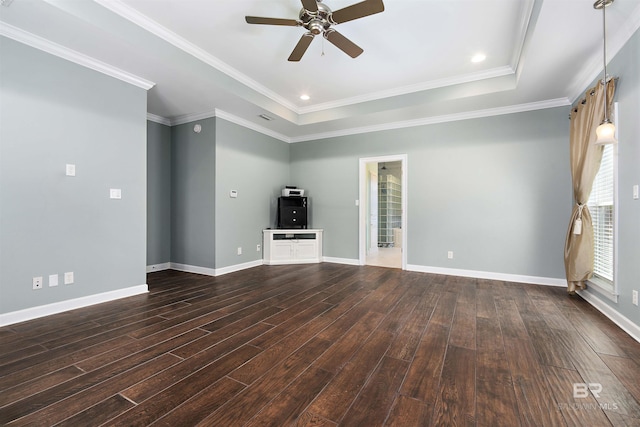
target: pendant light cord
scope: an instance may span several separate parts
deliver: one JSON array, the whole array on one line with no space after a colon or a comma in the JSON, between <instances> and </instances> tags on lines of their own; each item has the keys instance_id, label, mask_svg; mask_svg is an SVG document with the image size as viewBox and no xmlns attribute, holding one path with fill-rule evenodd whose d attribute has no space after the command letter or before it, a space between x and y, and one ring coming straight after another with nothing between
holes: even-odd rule
<instances>
[{"instance_id":1,"label":"pendant light cord","mask_svg":"<svg viewBox=\"0 0 640 427\"><path fill-rule=\"evenodd\" d=\"M608 94L607 81L607 73L606 40L606 1L604 1L602 9L603 11L603 55L604 71L603 82L602 80L604 91L604 122L609 122L608 105L607 92Z\"/></svg>"},{"instance_id":2,"label":"pendant light cord","mask_svg":"<svg viewBox=\"0 0 640 427\"><path fill-rule=\"evenodd\" d=\"M607 94L608 90L607 85L608 81L607 80L607 17L606 12L607 6L607 2L603 0L602 5L602 38L603 42L602 53L602 61L604 64L604 75L602 78L602 86L604 89L604 119L601 123L609 123L609 106Z\"/></svg>"}]
</instances>

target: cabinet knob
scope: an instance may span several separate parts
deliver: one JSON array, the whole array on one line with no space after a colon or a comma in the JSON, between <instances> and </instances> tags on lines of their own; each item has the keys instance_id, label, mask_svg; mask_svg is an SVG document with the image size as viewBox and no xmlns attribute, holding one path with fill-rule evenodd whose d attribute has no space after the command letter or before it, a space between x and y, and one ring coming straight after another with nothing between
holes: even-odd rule
<instances>
[{"instance_id":1,"label":"cabinet knob","mask_svg":"<svg viewBox=\"0 0 640 427\"><path fill-rule=\"evenodd\" d=\"M292 221L295 222L298 220L295 218L293 218Z\"/></svg>"},{"instance_id":2,"label":"cabinet knob","mask_svg":"<svg viewBox=\"0 0 640 427\"><path fill-rule=\"evenodd\" d=\"M298 212L294 210L293 211L294 214Z\"/></svg>"}]
</instances>

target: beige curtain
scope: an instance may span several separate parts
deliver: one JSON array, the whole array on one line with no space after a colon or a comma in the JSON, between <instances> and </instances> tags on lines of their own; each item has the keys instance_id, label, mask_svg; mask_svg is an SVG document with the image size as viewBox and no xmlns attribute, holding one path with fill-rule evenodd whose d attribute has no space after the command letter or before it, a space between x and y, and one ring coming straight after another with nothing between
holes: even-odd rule
<instances>
[{"instance_id":1,"label":"beige curtain","mask_svg":"<svg viewBox=\"0 0 640 427\"><path fill-rule=\"evenodd\" d=\"M604 147L593 145L596 138L595 130L604 118L604 86L599 82L595 87L588 90L584 99L571 111L570 140L570 163L573 187L574 205L566 237L564 256L565 268L568 285L568 291L571 295L578 289L586 289L585 281L592 277L594 261L594 242L592 221L590 213L586 204L590 195L594 179L600 167ZM609 103L609 112L615 90L615 80L611 79L607 85L607 96Z\"/></svg>"}]
</instances>

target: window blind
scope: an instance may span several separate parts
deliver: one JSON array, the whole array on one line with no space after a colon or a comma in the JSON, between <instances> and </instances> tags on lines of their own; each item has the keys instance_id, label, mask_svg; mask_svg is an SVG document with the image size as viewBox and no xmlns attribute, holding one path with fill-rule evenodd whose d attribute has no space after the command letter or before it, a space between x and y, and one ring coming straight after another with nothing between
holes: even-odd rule
<instances>
[{"instance_id":1,"label":"window blind","mask_svg":"<svg viewBox=\"0 0 640 427\"><path fill-rule=\"evenodd\" d=\"M614 183L614 145L606 145L604 149L601 165L598 173L594 181L593 186L588 205L592 218L594 233L594 274L601 278L613 284L614 260Z\"/></svg>"}]
</instances>

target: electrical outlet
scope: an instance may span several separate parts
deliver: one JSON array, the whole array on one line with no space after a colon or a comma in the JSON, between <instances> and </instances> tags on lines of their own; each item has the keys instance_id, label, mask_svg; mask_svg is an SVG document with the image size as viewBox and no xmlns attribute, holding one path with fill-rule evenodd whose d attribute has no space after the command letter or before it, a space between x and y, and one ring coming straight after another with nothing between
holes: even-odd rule
<instances>
[{"instance_id":1,"label":"electrical outlet","mask_svg":"<svg viewBox=\"0 0 640 427\"><path fill-rule=\"evenodd\" d=\"M448 251L447 256L448 259L453 259L453 251Z\"/></svg>"},{"instance_id":2,"label":"electrical outlet","mask_svg":"<svg viewBox=\"0 0 640 427\"><path fill-rule=\"evenodd\" d=\"M242 247L238 247L237 250L237 255L242 255Z\"/></svg>"},{"instance_id":3,"label":"electrical outlet","mask_svg":"<svg viewBox=\"0 0 640 427\"><path fill-rule=\"evenodd\" d=\"M256 251L259 252L261 251L261 246L262 245L258 244L256 246Z\"/></svg>"},{"instance_id":4,"label":"electrical outlet","mask_svg":"<svg viewBox=\"0 0 640 427\"><path fill-rule=\"evenodd\" d=\"M636 306L638 306L638 292L637 290L633 290L632 293L632 303Z\"/></svg>"},{"instance_id":5,"label":"electrical outlet","mask_svg":"<svg viewBox=\"0 0 640 427\"><path fill-rule=\"evenodd\" d=\"M34 290L37 289L42 289L43 285L43 277L41 276L37 277L33 277L32 286Z\"/></svg>"},{"instance_id":6,"label":"electrical outlet","mask_svg":"<svg viewBox=\"0 0 640 427\"><path fill-rule=\"evenodd\" d=\"M72 272L65 272L64 275L64 284L66 285L75 283L74 282L74 273Z\"/></svg>"}]
</instances>

